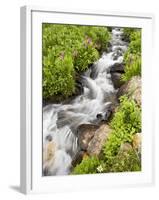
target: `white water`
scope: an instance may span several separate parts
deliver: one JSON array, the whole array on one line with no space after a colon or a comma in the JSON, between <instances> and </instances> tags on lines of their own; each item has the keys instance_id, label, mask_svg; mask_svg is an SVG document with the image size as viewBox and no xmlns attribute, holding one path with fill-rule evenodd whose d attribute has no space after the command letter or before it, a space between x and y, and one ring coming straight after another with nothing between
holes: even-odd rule
<instances>
[{"instance_id":1,"label":"white water","mask_svg":"<svg viewBox=\"0 0 159 200\"><path fill-rule=\"evenodd\" d=\"M121 39L122 35L122 29L116 28L112 28L112 36L110 52L108 53L103 53L102 57L89 69L84 74L82 78L82 82L84 91L82 95L78 96L69 104L56 104L48 105L43 108L43 150L45 153L47 144L49 143L48 136L50 136L52 141L55 143L55 153L53 158L51 162L43 161L43 167L44 175L62 175L69 174L70 169L71 165L72 159L76 154L78 150L78 139L76 135L76 131L77 127L81 124L91 123L96 122L97 118L97 114L102 113L106 113L108 106L111 104L110 99L111 96L116 94L116 90L115 90L111 80L110 69L115 63L123 63L123 54L127 48L127 44Z\"/></svg>"}]
</instances>

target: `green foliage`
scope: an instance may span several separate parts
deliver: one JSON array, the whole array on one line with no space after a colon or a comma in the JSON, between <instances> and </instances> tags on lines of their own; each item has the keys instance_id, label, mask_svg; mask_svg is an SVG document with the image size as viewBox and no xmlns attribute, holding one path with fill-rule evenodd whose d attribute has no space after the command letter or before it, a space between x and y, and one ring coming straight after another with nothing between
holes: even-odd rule
<instances>
[{"instance_id":1,"label":"green foliage","mask_svg":"<svg viewBox=\"0 0 159 200\"><path fill-rule=\"evenodd\" d=\"M133 28L125 28L123 29L124 33L124 36L125 40L129 41L130 43L130 38L132 34L137 30Z\"/></svg>"},{"instance_id":2,"label":"green foliage","mask_svg":"<svg viewBox=\"0 0 159 200\"><path fill-rule=\"evenodd\" d=\"M73 170L72 174L91 174L99 172L97 170L97 169L100 164L100 162L98 158L96 157L95 157L91 156L93 157L88 157L83 159L81 163L76 166Z\"/></svg>"},{"instance_id":3,"label":"green foliage","mask_svg":"<svg viewBox=\"0 0 159 200\"><path fill-rule=\"evenodd\" d=\"M112 158L110 161L110 159L105 162L104 161L102 167L103 169L102 173L115 172L121 172L136 171L140 171L141 169L141 163L140 159L134 149L130 150L129 151L120 153Z\"/></svg>"},{"instance_id":4,"label":"green foliage","mask_svg":"<svg viewBox=\"0 0 159 200\"><path fill-rule=\"evenodd\" d=\"M141 77L141 30L137 29L126 28L125 33L130 40L130 43L128 49L125 54L124 57L125 68L125 72L122 77L123 82L124 81L127 81L131 79L132 76L140 75Z\"/></svg>"},{"instance_id":5,"label":"green foliage","mask_svg":"<svg viewBox=\"0 0 159 200\"><path fill-rule=\"evenodd\" d=\"M105 156L105 159L110 159L114 156L117 155L119 148L120 147L122 143L128 142L131 143L132 141L132 136L136 133L141 131L141 110L136 104L133 100L128 99L126 96L122 96L120 99L120 105L117 112L116 112L114 117L111 122L110 125L113 130L111 134L103 148L103 152Z\"/></svg>"},{"instance_id":6,"label":"green foliage","mask_svg":"<svg viewBox=\"0 0 159 200\"><path fill-rule=\"evenodd\" d=\"M46 99L55 95L62 95L66 97L74 93L75 89L75 71L80 72L85 71L89 65L95 61L99 58L99 52L105 50L107 46L107 44L110 39L110 35L106 27L101 27L84 26L70 25L63 25L47 24L43 24L42 29L43 30L42 37L42 41L43 49L42 47L43 59L43 97Z\"/></svg>"},{"instance_id":7,"label":"green foliage","mask_svg":"<svg viewBox=\"0 0 159 200\"><path fill-rule=\"evenodd\" d=\"M99 54L97 50L96 49L91 47L92 46L87 46L89 47L81 47L78 52L80 53L78 54L82 56L78 56L74 61L74 65L76 70L79 71L84 71L89 67L87 66L93 62L91 61L94 61L98 59L99 58Z\"/></svg>"},{"instance_id":8,"label":"green foliage","mask_svg":"<svg viewBox=\"0 0 159 200\"><path fill-rule=\"evenodd\" d=\"M74 78L74 70L71 56L67 55L66 54L62 60L60 57L55 60L53 65L50 61L51 59L50 60L51 55L49 53L49 56L44 58L45 67L43 69L43 93L44 97L48 97L49 95L63 94L64 96L68 96L72 94L72 93L75 89L75 82L73 76Z\"/></svg>"},{"instance_id":9,"label":"green foliage","mask_svg":"<svg viewBox=\"0 0 159 200\"><path fill-rule=\"evenodd\" d=\"M125 72L122 76L121 79L122 77L122 81L126 81L130 80L133 76L137 76L137 75L141 76L141 56L136 54L128 54L128 55L125 59L126 64L125 67Z\"/></svg>"}]
</instances>

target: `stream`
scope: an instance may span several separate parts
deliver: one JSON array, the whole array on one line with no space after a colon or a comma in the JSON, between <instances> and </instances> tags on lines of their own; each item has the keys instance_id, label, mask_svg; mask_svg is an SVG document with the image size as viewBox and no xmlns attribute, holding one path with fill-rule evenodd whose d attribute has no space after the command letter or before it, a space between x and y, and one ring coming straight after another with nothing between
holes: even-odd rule
<instances>
[{"instance_id":1,"label":"stream","mask_svg":"<svg viewBox=\"0 0 159 200\"><path fill-rule=\"evenodd\" d=\"M82 75L81 80L83 91L82 95L77 96L68 104L50 104L43 107L43 176L58 175L66 175L70 173L71 163L74 157L77 153L79 149L78 144L78 136L76 132L77 128L82 124L98 124L99 120L106 120L108 116L109 107L112 103L117 91L114 87L111 79L110 68L115 64L121 64L123 61L123 55L127 48L128 44L124 41L122 39L123 32L122 28L112 28L112 38L110 42L110 46L108 49L108 53L104 52L99 60L96 62ZM50 157L49 160L46 155L48 152L47 148L49 143L51 144Z\"/></svg>"}]
</instances>

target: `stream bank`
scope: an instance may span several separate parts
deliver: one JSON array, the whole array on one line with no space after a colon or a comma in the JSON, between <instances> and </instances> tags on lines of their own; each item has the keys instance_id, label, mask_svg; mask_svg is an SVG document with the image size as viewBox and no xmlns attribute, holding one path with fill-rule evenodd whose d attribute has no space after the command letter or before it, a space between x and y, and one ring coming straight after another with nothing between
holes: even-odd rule
<instances>
[{"instance_id":1,"label":"stream bank","mask_svg":"<svg viewBox=\"0 0 159 200\"><path fill-rule=\"evenodd\" d=\"M98 156L101 152L103 146L108 137L111 132L111 129L107 123L109 122L119 103L118 100L121 92L123 94L121 87L125 88L121 81L121 77L124 72L123 56L129 44L123 40L123 29L119 28L112 28L112 37L107 54L105 51L100 59L96 62L81 76L82 90L83 92L68 103L49 104L43 108L43 175L49 176L50 175L62 175L71 174L72 166L74 167L81 162L84 157L91 156Z\"/></svg>"}]
</instances>

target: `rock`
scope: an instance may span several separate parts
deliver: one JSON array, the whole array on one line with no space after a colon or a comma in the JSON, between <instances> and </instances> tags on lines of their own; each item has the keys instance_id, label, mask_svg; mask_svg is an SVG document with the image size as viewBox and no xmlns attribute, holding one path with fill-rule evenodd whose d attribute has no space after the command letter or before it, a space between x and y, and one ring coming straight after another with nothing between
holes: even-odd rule
<instances>
[{"instance_id":1,"label":"rock","mask_svg":"<svg viewBox=\"0 0 159 200\"><path fill-rule=\"evenodd\" d=\"M74 157L72 160L72 164L71 162L73 168L77 165L81 163L83 159L84 159L88 158L88 154L84 151L79 151Z\"/></svg>"},{"instance_id":2,"label":"rock","mask_svg":"<svg viewBox=\"0 0 159 200\"><path fill-rule=\"evenodd\" d=\"M121 49L117 49L112 56L113 56L113 60L116 60L120 57L118 56L122 56L123 52L122 53Z\"/></svg>"},{"instance_id":3,"label":"rock","mask_svg":"<svg viewBox=\"0 0 159 200\"><path fill-rule=\"evenodd\" d=\"M47 161L52 159L54 155L55 149L55 144L52 140L51 142L47 142L47 143L44 148L44 152L43 157L44 161Z\"/></svg>"},{"instance_id":4,"label":"rock","mask_svg":"<svg viewBox=\"0 0 159 200\"><path fill-rule=\"evenodd\" d=\"M115 89L116 89L122 86L123 85L123 81L121 81L121 79L122 73L116 72L112 73L111 74L111 78Z\"/></svg>"},{"instance_id":5,"label":"rock","mask_svg":"<svg viewBox=\"0 0 159 200\"><path fill-rule=\"evenodd\" d=\"M119 72L120 73L124 73L124 64L120 63L115 63L112 67L111 65L110 72L110 73Z\"/></svg>"},{"instance_id":6,"label":"rock","mask_svg":"<svg viewBox=\"0 0 159 200\"><path fill-rule=\"evenodd\" d=\"M141 145L142 137L141 133L137 133L133 136L132 145L133 143L133 147L136 151L137 150L138 153L141 153Z\"/></svg>"},{"instance_id":7,"label":"rock","mask_svg":"<svg viewBox=\"0 0 159 200\"><path fill-rule=\"evenodd\" d=\"M110 103L106 103L106 105L104 109L103 108L103 112L99 112L96 116L97 120L98 123L102 121L108 122L110 120L111 116L114 111L114 103L113 105L110 101Z\"/></svg>"},{"instance_id":8,"label":"rock","mask_svg":"<svg viewBox=\"0 0 159 200\"><path fill-rule=\"evenodd\" d=\"M76 73L75 77L76 81L75 86L75 93L74 91L75 95L76 96L83 94L84 90L83 89L82 79L80 75Z\"/></svg>"},{"instance_id":9,"label":"rock","mask_svg":"<svg viewBox=\"0 0 159 200\"><path fill-rule=\"evenodd\" d=\"M133 149L131 144L127 142L122 144L121 144L118 154L120 154L124 152L127 152Z\"/></svg>"},{"instance_id":10,"label":"rock","mask_svg":"<svg viewBox=\"0 0 159 200\"><path fill-rule=\"evenodd\" d=\"M134 100L137 104L141 106L141 77L139 76L134 76L133 78L124 84L120 87L117 93L117 97L119 98L121 96L127 94L129 98Z\"/></svg>"},{"instance_id":11,"label":"rock","mask_svg":"<svg viewBox=\"0 0 159 200\"><path fill-rule=\"evenodd\" d=\"M98 156L101 152L102 148L108 137L111 131L110 127L106 124L102 124L99 128L99 129L96 130L95 133L94 137L93 137L88 146L87 153L91 156L95 156L93 155Z\"/></svg>"},{"instance_id":12,"label":"rock","mask_svg":"<svg viewBox=\"0 0 159 200\"><path fill-rule=\"evenodd\" d=\"M47 135L45 139L50 142L51 142L53 138L52 139L52 135L48 134L50 135Z\"/></svg>"},{"instance_id":13,"label":"rock","mask_svg":"<svg viewBox=\"0 0 159 200\"><path fill-rule=\"evenodd\" d=\"M79 145L82 151L83 150L87 150L88 146L88 145L90 141L93 137L95 133L95 132L99 127L99 126L91 124L84 124L80 125L77 129L77 132Z\"/></svg>"},{"instance_id":14,"label":"rock","mask_svg":"<svg viewBox=\"0 0 159 200\"><path fill-rule=\"evenodd\" d=\"M83 151L79 151L74 157L72 160L72 163L71 163L74 168L77 164L80 164L84 156L85 152Z\"/></svg>"},{"instance_id":15,"label":"rock","mask_svg":"<svg viewBox=\"0 0 159 200\"><path fill-rule=\"evenodd\" d=\"M48 174L48 169L51 168L49 167L53 165L54 161L54 159L56 147L55 143L52 141L50 141L46 143L43 148L43 174L46 175Z\"/></svg>"},{"instance_id":16,"label":"rock","mask_svg":"<svg viewBox=\"0 0 159 200\"><path fill-rule=\"evenodd\" d=\"M101 112L96 115L96 117L98 120L98 122L103 121L109 121L110 117L111 117L112 111L110 110L105 111L107 112Z\"/></svg>"},{"instance_id":17,"label":"rock","mask_svg":"<svg viewBox=\"0 0 159 200\"><path fill-rule=\"evenodd\" d=\"M75 94L76 95L78 96L79 95L83 94L84 90L83 91L83 87L81 83L76 83Z\"/></svg>"},{"instance_id":18,"label":"rock","mask_svg":"<svg viewBox=\"0 0 159 200\"><path fill-rule=\"evenodd\" d=\"M104 94L104 100L102 101L107 102L112 102L110 103L114 104L118 103L118 100L116 94L116 90L115 92L111 92L107 93Z\"/></svg>"}]
</instances>

